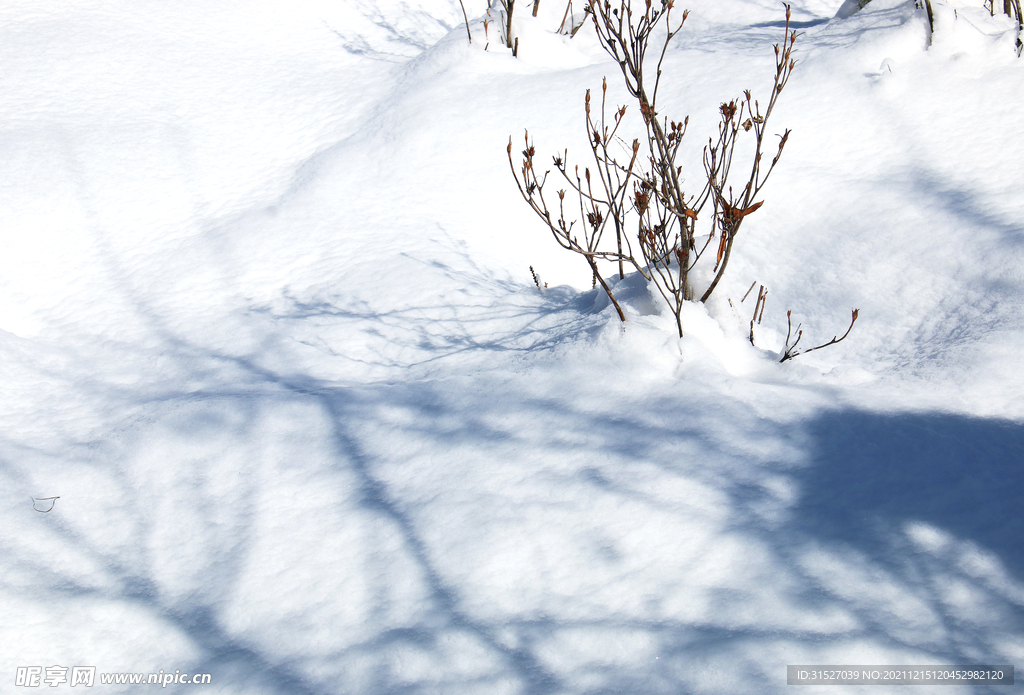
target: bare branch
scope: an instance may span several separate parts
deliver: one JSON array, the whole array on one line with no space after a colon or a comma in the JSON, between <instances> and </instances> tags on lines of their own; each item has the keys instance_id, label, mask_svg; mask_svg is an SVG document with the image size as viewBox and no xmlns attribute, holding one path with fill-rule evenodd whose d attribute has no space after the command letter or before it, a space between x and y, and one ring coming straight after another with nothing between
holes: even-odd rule
<instances>
[{"instance_id":1,"label":"bare branch","mask_svg":"<svg viewBox=\"0 0 1024 695\"><path fill-rule=\"evenodd\" d=\"M796 341L790 346L790 331L788 330L784 351L780 362L784 362L803 354L839 343L847 337L852 330L853 326L857 319L859 314L859 309L853 309L850 325L845 333L840 337L835 336L829 342L801 351L796 350L797 345L802 334L798 327L798 333ZM787 311L787 318L788 322L792 311Z\"/></svg>"},{"instance_id":2,"label":"bare branch","mask_svg":"<svg viewBox=\"0 0 1024 695\"><path fill-rule=\"evenodd\" d=\"M472 37L469 26L469 22L467 13L464 5L463 0L459 0L460 4L464 17L469 43L472 44Z\"/></svg>"},{"instance_id":3,"label":"bare branch","mask_svg":"<svg viewBox=\"0 0 1024 695\"><path fill-rule=\"evenodd\" d=\"M695 298L690 274L711 249L715 250L712 281L698 297L703 303L709 299L727 270L736 237L744 221L762 207L761 191L779 161L790 132L784 131L770 164L764 158L768 122L796 64L792 57L797 34L790 29L791 11L787 5L783 41L775 46L776 67L771 92L763 108L750 92L721 105L717 137L709 139L701 161L704 171L688 194L684 187L683 166L675 161L689 124L688 116L677 121L659 113L658 99L669 46L686 22L688 12L674 13L674 0L670 0L591 0L584 8L601 46L618 67L624 87L637 107L645 136L628 143L619 135L625 121L626 107L609 108L607 79L602 84L600 115L589 90L585 99L585 127L592 165L569 169L566 152L553 158L554 167L568 186L559 192L558 218L549 210L543 196L546 178L534 170L532 144L528 140L520 170L509 160L521 194L546 224L560 245L583 256L613 301L619 307L598 270L598 261L615 261L621 279L629 264L654 284L675 315L678 331L682 337L681 314L685 303ZM730 179L741 140L754 145L747 179L733 186ZM570 190L577 197L578 216L571 220L565 217L564 196ZM762 316L766 293L763 288L755 309L753 322ZM502 0L509 21L513 0ZM604 237L606 229L615 231L614 245ZM656 31L655 55L647 56ZM639 242L638 255L633 254L631 239ZM571 13L571 1L566 8L563 25Z\"/></svg>"}]
</instances>

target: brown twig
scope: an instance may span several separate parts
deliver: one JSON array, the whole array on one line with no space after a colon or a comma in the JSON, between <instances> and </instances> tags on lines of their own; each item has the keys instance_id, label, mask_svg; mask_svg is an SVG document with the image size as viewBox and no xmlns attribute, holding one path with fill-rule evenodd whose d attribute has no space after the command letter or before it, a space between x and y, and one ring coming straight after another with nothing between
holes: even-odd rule
<instances>
[{"instance_id":1,"label":"brown twig","mask_svg":"<svg viewBox=\"0 0 1024 695\"><path fill-rule=\"evenodd\" d=\"M538 290L542 290L539 278L534 270L532 264L529 268L534 282Z\"/></svg>"},{"instance_id":2,"label":"brown twig","mask_svg":"<svg viewBox=\"0 0 1024 695\"><path fill-rule=\"evenodd\" d=\"M597 265L597 260L612 260L617 256L612 252L601 251L599 246L605 220L597 207L592 207L593 212L589 216L587 225L581 225L582 244L578 235L573 233L575 222L566 220L564 206L565 190L558 191L559 203L559 217L554 219L544 196L544 191L549 171L538 177L534 162L535 150L527 132L524 137L525 145L521 167L518 173L512 158L512 142L510 138L507 148L509 163L518 188L524 199L541 219L546 223L559 245L584 257L592 272L596 284L600 284L607 294L621 321L625 322L625 315L612 290L603 277ZM582 180L578 180L574 186L579 193L581 209L588 199L593 206L595 199L592 192L584 196ZM556 167L565 178L569 180L562 163L556 158Z\"/></svg>"},{"instance_id":3,"label":"brown twig","mask_svg":"<svg viewBox=\"0 0 1024 695\"><path fill-rule=\"evenodd\" d=\"M787 336L783 355L779 362L784 362L806 353L836 344L840 342L846 338L852 330L853 326L857 319L859 314L859 309L853 309L851 321L850 325L845 333L840 337L835 336L828 342L815 347L800 351L795 350L802 336L801 325L797 326L797 336L795 341L790 346L791 330L791 311L787 311Z\"/></svg>"},{"instance_id":4,"label":"brown twig","mask_svg":"<svg viewBox=\"0 0 1024 695\"><path fill-rule=\"evenodd\" d=\"M513 49L513 55L515 55L517 47L513 45L512 30L512 22L515 0L501 0L506 12L506 46L511 49Z\"/></svg>"},{"instance_id":5,"label":"brown twig","mask_svg":"<svg viewBox=\"0 0 1024 695\"><path fill-rule=\"evenodd\" d=\"M467 13L464 5L463 0L459 0L461 6L465 21L468 39L470 44L472 44L472 37L469 26L469 22Z\"/></svg>"},{"instance_id":6,"label":"brown twig","mask_svg":"<svg viewBox=\"0 0 1024 695\"><path fill-rule=\"evenodd\" d=\"M688 116L676 121L659 114L658 97L668 46L684 26L688 13L674 14L672 0L648 1L635 9L632 0L587 3L583 23L589 19L605 52L617 63L627 92L639 111L646 137L628 141L618 135L627 107L610 108L607 102L607 81L603 81L600 116L588 90L585 101L585 127L594 165L570 168L564 157L554 157L554 167L567 186L559 192L557 217L543 199L548 170L539 175L534 168L534 151L528 137L521 167L517 170L508 147L510 165L521 193L563 247L584 256L593 271L595 284L599 281L619 307L598 270L598 261L613 261L622 279L629 264L653 284L672 310L680 337L683 333L681 314L686 301L708 301L728 267L735 239L745 219L764 205L758 198L778 162L790 134L788 130L780 135L776 153L769 163L762 156L769 136L768 122L796 64L792 56L798 34L790 29L791 9L787 6L783 42L775 45L776 67L771 93L764 107L746 90L742 97L721 105L717 139L710 139L703 155L704 177L696 191L684 191L683 167L675 161L689 124ZM754 139L748 178L734 190L730 180L736 147L747 137ZM697 296L692 286L692 271L710 248L714 259L710 284ZM564 197L569 190L577 197L578 215L565 216ZM755 320L764 310L763 295L755 308ZM510 16L512 0L502 0ZM632 241L639 242L639 254L633 252ZM646 60L652 47L659 55ZM698 220L707 233L698 233Z\"/></svg>"},{"instance_id":7,"label":"brown twig","mask_svg":"<svg viewBox=\"0 0 1024 695\"><path fill-rule=\"evenodd\" d=\"M557 31L557 33L564 33L564 29L566 20L571 16L570 13L572 5L572 0L568 0L563 18Z\"/></svg>"},{"instance_id":8,"label":"brown twig","mask_svg":"<svg viewBox=\"0 0 1024 695\"><path fill-rule=\"evenodd\" d=\"M586 24L586 17L592 13L592 7L588 4L584 10L584 17L580 24L575 26L572 30L570 34L570 39L575 37L578 31Z\"/></svg>"},{"instance_id":9,"label":"brown twig","mask_svg":"<svg viewBox=\"0 0 1024 695\"><path fill-rule=\"evenodd\" d=\"M767 294L767 290L762 284L759 289L759 294L756 301L750 323L749 342L754 345L754 327L755 321L759 326L763 318L763 314L765 306Z\"/></svg>"}]
</instances>

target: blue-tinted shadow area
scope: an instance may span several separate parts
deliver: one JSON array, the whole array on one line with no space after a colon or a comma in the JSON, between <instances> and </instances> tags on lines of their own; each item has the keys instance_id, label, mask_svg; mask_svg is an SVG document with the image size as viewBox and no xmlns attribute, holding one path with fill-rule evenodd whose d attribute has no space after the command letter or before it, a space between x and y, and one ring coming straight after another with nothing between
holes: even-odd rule
<instances>
[{"instance_id":1,"label":"blue-tinted shadow area","mask_svg":"<svg viewBox=\"0 0 1024 695\"><path fill-rule=\"evenodd\" d=\"M793 522L814 536L846 542L874 558L880 537L910 521L926 522L996 553L1011 573L1024 580L1024 428L1016 423L943 414L884 414L856 411L828 412L810 425L814 443L813 463L801 475L802 494Z\"/></svg>"}]
</instances>

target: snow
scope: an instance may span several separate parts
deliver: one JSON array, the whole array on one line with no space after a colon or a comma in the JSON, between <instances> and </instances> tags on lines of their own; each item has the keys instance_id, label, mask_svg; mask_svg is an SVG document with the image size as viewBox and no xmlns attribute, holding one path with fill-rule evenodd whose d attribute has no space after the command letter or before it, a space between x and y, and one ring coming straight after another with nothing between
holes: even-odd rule
<instances>
[{"instance_id":1,"label":"snow","mask_svg":"<svg viewBox=\"0 0 1024 695\"><path fill-rule=\"evenodd\" d=\"M1024 662L1024 530L1019 512L1024 480L1024 249L1024 141L1019 136L1024 77L1013 24L967 0L934 0L936 34L911 0L875 0L847 19L834 19L840 0L794 2L799 64L772 121L794 131L760 209L745 225L726 276L709 305L685 307L683 339L657 293L634 274L613 283L628 318L622 325L582 260L560 250L515 190L504 148L528 129L542 160L568 147L570 162L583 162L583 94L609 76L609 94L622 101L617 71L584 28L573 40L554 33L565 7L543 0L537 19L518 9L519 58L512 58L482 0L467 1L472 45L457 1L7 2L0 10L0 371L0 639L5 693L20 666L96 666L98 672L209 672L214 693L769 693L785 691L785 664L1010 664ZM769 0L692 0L687 25L666 59L665 113L690 116L689 169L717 122L717 105L748 88L765 95L784 14ZM778 364L790 308L812 346L844 332L853 306L861 317L844 343ZM747 342L754 281L770 290L755 346ZM944 685L942 692L983 693L997 688ZM32 498L57 497L50 513L36 511ZM127 692L136 686L95 684L96 692Z\"/></svg>"}]
</instances>

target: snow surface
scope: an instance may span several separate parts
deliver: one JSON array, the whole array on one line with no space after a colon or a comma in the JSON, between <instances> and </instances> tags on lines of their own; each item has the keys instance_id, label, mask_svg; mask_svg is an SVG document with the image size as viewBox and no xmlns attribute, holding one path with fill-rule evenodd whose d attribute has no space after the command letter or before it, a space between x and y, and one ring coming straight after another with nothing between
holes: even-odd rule
<instances>
[{"instance_id":1,"label":"snow surface","mask_svg":"<svg viewBox=\"0 0 1024 695\"><path fill-rule=\"evenodd\" d=\"M180 1L9 0L0 7L0 423L0 690L12 693L17 666L95 665L100 672L210 672L209 693L524 693L783 693L786 664L1024 664L1024 368L1024 110L1024 62L1013 56L1014 26L966 0L934 0L937 30L929 48L925 17L908 0L876 0L847 20L833 20L841 0L795 0L799 64L772 124L794 130L760 211L746 223L726 278L708 307L687 307L683 340L654 292L632 275L617 284L629 320L623 327L580 260L560 250L515 191L504 149L528 127L540 153L583 154L582 95L605 77L621 100L615 69L585 30L571 40L554 33L565 5L544 0L538 18L517 15L518 60L505 51L482 0L466 2L474 42L469 45L458 2L384 0ZM666 59L665 113L690 116L689 162L715 128L717 105L748 88L766 94L783 17L776 0L692 0L690 21ZM861 318L845 343L778 365L788 308L815 344L845 330L852 306ZM754 280L770 289L756 348L745 340L752 300L738 301ZM805 692L905 692L899 688L807 688ZM935 692L1011 692L1008 688L949 686ZM95 685L94 692L138 691L138 687ZM533 286L531 264L549 287Z\"/></svg>"}]
</instances>

